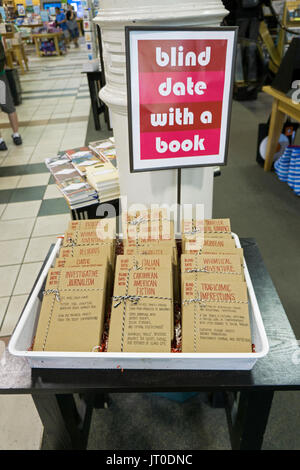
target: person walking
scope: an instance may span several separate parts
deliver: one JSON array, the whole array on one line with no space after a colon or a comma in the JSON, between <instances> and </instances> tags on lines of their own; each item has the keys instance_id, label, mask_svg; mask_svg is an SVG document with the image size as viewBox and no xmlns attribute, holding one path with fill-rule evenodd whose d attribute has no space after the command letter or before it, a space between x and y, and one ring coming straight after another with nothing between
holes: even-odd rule
<instances>
[{"instance_id":1,"label":"person walking","mask_svg":"<svg viewBox=\"0 0 300 470\"><path fill-rule=\"evenodd\" d=\"M71 38L73 41L76 48L80 47L79 46L78 41L79 34L79 30L77 22L77 17L72 5L68 3L66 17L66 22Z\"/></svg>"},{"instance_id":2,"label":"person walking","mask_svg":"<svg viewBox=\"0 0 300 470\"><path fill-rule=\"evenodd\" d=\"M70 36L68 27L67 26L67 22L65 13L58 7L55 7L56 17L56 25L61 28L64 36L66 47L69 48L69 36Z\"/></svg>"},{"instance_id":3,"label":"person walking","mask_svg":"<svg viewBox=\"0 0 300 470\"><path fill-rule=\"evenodd\" d=\"M0 108L4 113L8 114L8 116L13 133L12 138L15 145L22 145L22 139L19 133L19 128L18 119L13 100L10 90L8 81L5 70L5 52L4 47L2 41L2 37L0 33ZM4 151L7 150L7 146L0 133L0 151Z\"/></svg>"}]
</instances>

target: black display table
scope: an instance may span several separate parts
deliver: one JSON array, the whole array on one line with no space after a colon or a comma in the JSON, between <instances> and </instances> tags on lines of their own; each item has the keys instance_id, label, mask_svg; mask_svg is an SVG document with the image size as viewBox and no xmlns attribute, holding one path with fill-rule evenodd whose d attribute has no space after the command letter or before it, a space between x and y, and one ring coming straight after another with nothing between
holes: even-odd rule
<instances>
[{"instance_id":1,"label":"black display table","mask_svg":"<svg viewBox=\"0 0 300 470\"><path fill-rule=\"evenodd\" d=\"M102 71L95 71L93 72L82 72L86 73L87 77L90 95L92 109L94 121L95 129L100 130L101 128L99 115L104 112L104 119L107 126L108 130L111 130L110 123L109 115L109 111L106 105L101 101L99 97L99 93L102 87L104 87L105 83Z\"/></svg>"},{"instance_id":2,"label":"black display table","mask_svg":"<svg viewBox=\"0 0 300 470\"><path fill-rule=\"evenodd\" d=\"M30 377L30 369L19 373L14 387L0 382L0 394L31 394L52 447L57 449L86 447L93 406L100 407L103 403L105 394L116 392L172 392L211 391L223 396L227 412L228 427L233 449L261 449L274 391L300 390L300 368L292 360L296 353L299 359L297 342L274 286L264 264L254 239L244 238L241 242L263 319L270 346L270 353L264 358L259 360L251 371L214 371L126 370L83 370L33 369ZM81 400L74 400L74 394L80 394Z\"/></svg>"}]
</instances>

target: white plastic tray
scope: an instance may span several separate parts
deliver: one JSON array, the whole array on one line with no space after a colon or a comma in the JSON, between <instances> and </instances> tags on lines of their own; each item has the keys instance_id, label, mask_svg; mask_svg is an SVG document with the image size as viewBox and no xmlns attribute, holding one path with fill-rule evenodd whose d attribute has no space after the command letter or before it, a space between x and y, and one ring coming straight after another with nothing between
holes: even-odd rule
<instances>
[{"instance_id":1,"label":"white plastic tray","mask_svg":"<svg viewBox=\"0 0 300 470\"><path fill-rule=\"evenodd\" d=\"M9 351L12 355L25 357L33 368L52 368L113 369L117 368L128 369L182 369L205 370L251 370L258 359L263 357L268 353L269 347L264 327L249 273L244 260L244 272L248 290L250 319L252 336L252 342L255 346L256 353L141 353L77 352L46 352L28 351L32 344L41 306L41 302L38 297L49 270L54 264L61 245L61 239L58 239L31 295L9 343ZM241 247L238 236L233 233L237 248Z\"/></svg>"}]
</instances>

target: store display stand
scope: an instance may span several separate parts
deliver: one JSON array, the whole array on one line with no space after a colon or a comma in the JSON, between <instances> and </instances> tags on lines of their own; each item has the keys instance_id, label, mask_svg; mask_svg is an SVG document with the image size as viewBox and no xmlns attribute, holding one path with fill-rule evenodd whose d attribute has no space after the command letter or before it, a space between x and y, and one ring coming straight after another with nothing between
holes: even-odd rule
<instances>
[{"instance_id":1,"label":"store display stand","mask_svg":"<svg viewBox=\"0 0 300 470\"><path fill-rule=\"evenodd\" d=\"M121 392L125 393L166 392L216 392L223 397L227 413L228 431L233 449L255 450L261 448L274 393L276 391L300 390L300 371L293 361L293 354L299 352L296 339L271 279L266 269L254 239L247 238L241 240L246 262L249 270L271 347L267 356L257 362L251 371L220 371L158 370L116 370L40 369L32 370L22 361L7 355L4 366L9 370L13 367L17 374L13 375L14 384L10 373L6 375L7 381L0 378L0 394L28 394L32 396L47 435L49 445L54 449L86 449L93 406L102 407L107 400L106 395ZM81 400L74 400L74 394L80 394Z\"/></svg>"}]
</instances>

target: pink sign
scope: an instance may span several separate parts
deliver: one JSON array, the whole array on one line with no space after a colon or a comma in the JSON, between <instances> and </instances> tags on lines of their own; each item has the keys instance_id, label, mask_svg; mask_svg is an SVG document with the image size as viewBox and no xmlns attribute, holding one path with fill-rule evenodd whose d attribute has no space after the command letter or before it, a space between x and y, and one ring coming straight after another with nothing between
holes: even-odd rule
<instances>
[{"instance_id":1,"label":"pink sign","mask_svg":"<svg viewBox=\"0 0 300 470\"><path fill-rule=\"evenodd\" d=\"M130 60L127 66L131 171L146 171L167 168L178 168L192 166L225 165L228 137L228 126L232 87L232 67L235 48L236 28L199 29L191 30L173 29L127 28L127 52Z\"/></svg>"}]
</instances>

